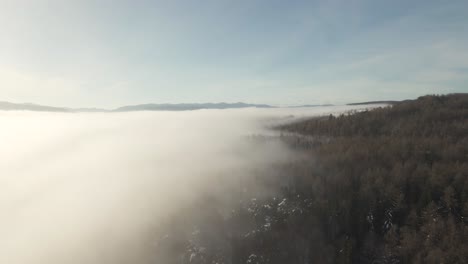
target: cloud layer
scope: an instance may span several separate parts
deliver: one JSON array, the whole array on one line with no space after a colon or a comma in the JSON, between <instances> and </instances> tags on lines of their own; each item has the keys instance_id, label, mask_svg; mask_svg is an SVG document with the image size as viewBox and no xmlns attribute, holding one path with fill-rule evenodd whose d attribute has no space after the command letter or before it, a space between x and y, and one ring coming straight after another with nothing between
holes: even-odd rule
<instances>
[{"instance_id":1,"label":"cloud layer","mask_svg":"<svg viewBox=\"0 0 468 264\"><path fill-rule=\"evenodd\" d=\"M0 225L0 262L14 264L34 263L67 264L144 263L148 257L146 237L162 220L204 194L226 191L241 175L248 178L250 169L268 168L272 164L293 158L294 154L278 142L257 145L245 138L250 135L272 133L264 128L290 119L292 114L296 118L360 108L358 107L324 107L304 109L263 109L203 110L183 112L149 112L85 114L24 112L0 112L2 147L0 151Z\"/></svg>"},{"instance_id":2,"label":"cloud layer","mask_svg":"<svg viewBox=\"0 0 468 264\"><path fill-rule=\"evenodd\" d=\"M222 190L220 176L241 170L248 175L248 168L266 168L272 164L292 157L291 153L281 144L255 145L244 138L249 135L266 133L265 126L282 122L292 114L297 117L345 110L350 107L333 108L328 107L306 109L268 109L204 110L184 112L148 112L83 114L20 112L0 112L2 147L0 151L0 249L0 262L13 264L58 263L144 263L148 252L142 252L145 235L164 218L203 194Z\"/></svg>"}]
</instances>

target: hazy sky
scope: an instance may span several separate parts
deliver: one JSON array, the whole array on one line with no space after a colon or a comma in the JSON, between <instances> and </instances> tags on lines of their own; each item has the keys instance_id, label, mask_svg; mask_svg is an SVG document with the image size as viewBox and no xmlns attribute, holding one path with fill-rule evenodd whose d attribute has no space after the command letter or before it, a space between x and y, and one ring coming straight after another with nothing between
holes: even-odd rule
<instances>
[{"instance_id":1,"label":"hazy sky","mask_svg":"<svg viewBox=\"0 0 468 264\"><path fill-rule=\"evenodd\" d=\"M226 0L184 1L60 0L0 0L0 101L26 102L73 107L113 107L125 104L175 102L239 101L275 104L336 103L364 100L412 98L429 93L468 92L468 1L375 1L340 1Z\"/></svg>"}]
</instances>

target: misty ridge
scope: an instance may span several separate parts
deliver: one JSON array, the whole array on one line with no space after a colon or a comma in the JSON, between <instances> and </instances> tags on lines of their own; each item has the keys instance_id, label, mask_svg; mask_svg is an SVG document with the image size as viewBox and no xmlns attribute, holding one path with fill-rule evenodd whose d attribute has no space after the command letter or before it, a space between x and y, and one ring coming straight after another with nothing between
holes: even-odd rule
<instances>
[{"instance_id":1,"label":"misty ridge","mask_svg":"<svg viewBox=\"0 0 468 264\"><path fill-rule=\"evenodd\" d=\"M9 111L0 112L2 147L0 151L0 233L1 263L21 264L30 263L169 263L168 256L157 252L155 234L167 232L164 221L181 212L193 210L194 202L210 197L220 203L219 209L227 209L238 202L238 192L245 192L243 185L255 186L255 196L270 195L277 191L277 187L259 184L255 178L280 174L276 167L292 161L302 156L277 139L278 133L268 128L306 117L342 113L352 110L359 111L364 108L355 106L342 106L302 109L236 109L175 112L80 113Z\"/></svg>"}]
</instances>

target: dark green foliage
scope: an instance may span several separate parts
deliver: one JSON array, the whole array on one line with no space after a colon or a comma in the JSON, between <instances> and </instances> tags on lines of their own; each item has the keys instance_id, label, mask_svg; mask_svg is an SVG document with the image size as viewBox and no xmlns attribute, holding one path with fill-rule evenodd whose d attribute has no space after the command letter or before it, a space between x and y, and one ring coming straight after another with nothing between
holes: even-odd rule
<instances>
[{"instance_id":1,"label":"dark green foliage","mask_svg":"<svg viewBox=\"0 0 468 264\"><path fill-rule=\"evenodd\" d=\"M171 237L159 246L174 263L282 263L468 263L468 95L459 94L444 96L425 96L413 101L405 101L389 107L335 117L331 116L313 119L281 127L283 134L280 138L299 151L306 151L305 159L280 165L276 170L280 176L259 178L280 190L274 195L263 195L261 199L253 199L255 193L245 193L233 204L230 213L221 213L219 208L226 208L215 200L203 203L178 215L178 219L191 219L188 223L172 223L178 233L183 225L187 232L183 235L169 232Z\"/></svg>"}]
</instances>

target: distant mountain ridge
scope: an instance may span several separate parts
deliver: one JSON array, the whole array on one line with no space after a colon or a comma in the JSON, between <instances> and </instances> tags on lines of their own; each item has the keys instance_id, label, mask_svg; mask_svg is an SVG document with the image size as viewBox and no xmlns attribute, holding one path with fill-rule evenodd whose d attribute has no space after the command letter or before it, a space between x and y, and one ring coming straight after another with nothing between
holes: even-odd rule
<instances>
[{"instance_id":1,"label":"distant mountain ridge","mask_svg":"<svg viewBox=\"0 0 468 264\"><path fill-rule=\"evenodd\" d=\"M392 105L400 102L402 101L389 100L385 100L387 101L370 101L366 102L350 103L346 105L364 105L381 104L388 104Z\"/></svg>"},{"instance_id":2,"label":"distant mountain ridge","mask_svg":"<svg viewBox=\"0 0 468 264\"><path fill-rule=\"evenodd\" d=\"M318 107L322 107L335 106L332 104L308 104L304 105L290 106L287 108L301 108Z\"/></svg>"},{"instance_id":3,"label":"distant mountain ridge","mask_svg":"<svg viewBox=\"0 0 468 264\"><path fill-rule=\"evenodd\" d=\"M142 111L181 111L207 109L230 109L247 108L251 107L256 108L274 108L274 106L263 104L249 104L240 102L236 103L192 103L170 104L145 104L125 106L111 110L96 108L74 108L56 107L40 105L28 103L15 103L0 101L0 110L22 110L31 111L54 112L119 112Z\"/></svg>"},{"instance_id":4,"label":"distant mountain ridge","mask_svg":"<svg viewBox=\"0 0 468 264\"><path fill-rule=\"evenodd\" d=\"M240 102L236 103L226 103L192 103L170 104L146 104L127 106L121 107L114 110L119 112L126 111L185 111L189 110L210 109L222 109L245 108L251 107L258 108L273 108L274 106L263 104L248 104Z\"/></svg>"},{"instance_id":5,"label":"distant mountain ridge","mask_svg":"<svg viewBox=\"0 0 468 264\"><path fill-rule=\"evenodd\" d=\"M21 110L36 111L57 112L71 112L72 110L73 109L59 107L55 107L39 105L34 104L30 103L26 103L20 104L1 101L0 104L0 110Z\"/></svg>"},{"instance_id":6,"label":"distant mountain ridge","mask_svg":"<svg viewBox=\"0 0 468 264\"><path fill-rule=\"evenodd\" d=\"M131 105L119 107L114 109L92 108L78 108L56 107L42 105L29 103L15 103L3 101L0 101L0 111L8 111L8 110L52 112L122 112L145 111L183 111L207 109L230 109L253 108L277 108L279 107L266 104L252 104L240 102L234 103L227 103L223 102L219 103L186 103L170 104L172 103L156 104L151 103L145 104ZM282 106L285 108L299 108L320 107L335 106L332 104L306 104L308 105ZM370 102L350 104L349 105L388 103L391 101L379 101L377 102Z\"/></svg>"}]
</instances>

